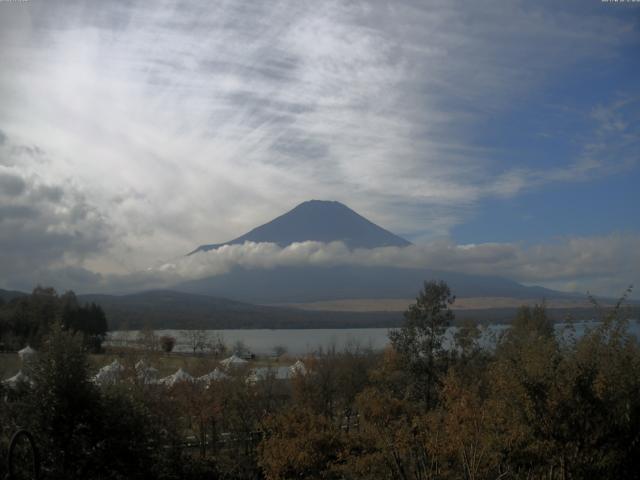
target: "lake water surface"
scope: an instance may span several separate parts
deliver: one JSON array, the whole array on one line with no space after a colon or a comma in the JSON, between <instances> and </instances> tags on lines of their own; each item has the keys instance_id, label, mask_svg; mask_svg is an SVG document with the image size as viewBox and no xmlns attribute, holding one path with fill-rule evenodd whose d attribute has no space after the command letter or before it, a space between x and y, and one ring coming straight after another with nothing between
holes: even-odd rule
<instances>
[{"instance_id":1,"label":"lake water surface","mask_svg":"<svg viewBox=\"0 0 640 480\"><path fill-rule=\"evenodd\" d=\"M280 329L274 330L266 329L204 330L207 340L214 341L218 335L229 348L240 341L252 352L258 355L270 355L276 347L284 347L289 354L297 356L315 352L321 349L325 350L335 347L338 351L357 346L377 350L383 349L388 344L388 328L356 328L352 329ZM579 338L586 331L597 327L598 321L581 321L570 325L562 323L555 325L558 335L566 337L572 334ZM159 330L155 332L157 336L167 335L175 337L177 341L174 351L183 352L190 352L189 339L190 335L188 330ZM140 331L114 331L109 333L108 344L135 346ZM505 325L492 325L482 329L481 344L488 347L494 344L497 336L509 327ZM629 330L640 339L640 324L635 319L629 322ZM450 345L456 327L450 327L445 338L446 346Z\"/></svg>"}]
</instances>

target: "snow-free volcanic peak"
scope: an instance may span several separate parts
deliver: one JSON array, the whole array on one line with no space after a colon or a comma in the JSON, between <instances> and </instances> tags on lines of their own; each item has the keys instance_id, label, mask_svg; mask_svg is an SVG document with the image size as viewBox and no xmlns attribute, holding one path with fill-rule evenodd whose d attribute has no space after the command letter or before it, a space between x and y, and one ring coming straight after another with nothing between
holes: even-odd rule
<instances>
[{"instance_id":1,"label":"snow-free volcanic peak","mask_svg":"<svg viewBox=\"0 0 640 480\"><path fill-rule=\"evenodd\" d=\"M295 242L312 241L326 242L342 241L350 248L372 248L388 246L407 246L411 243L368 220L340 202L332 201L310 200L300 204L288 212L267 223L260 226L237 238L227 242L215 244L202 245L192 252L205 251L214 249L224 245L241 244L248 241L260 243L265 242L275 243L282 247L289 245Z\"/></svg>"}]
</instances>

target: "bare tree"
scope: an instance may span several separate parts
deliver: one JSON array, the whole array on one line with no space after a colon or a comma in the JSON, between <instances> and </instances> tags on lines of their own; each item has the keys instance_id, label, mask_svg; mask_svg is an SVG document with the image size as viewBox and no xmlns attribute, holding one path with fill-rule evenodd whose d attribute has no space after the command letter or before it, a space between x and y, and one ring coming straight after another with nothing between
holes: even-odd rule
<instances>
[{"instance_id":1,"label":"bare tree","mask_svg":"<svg viewBox=\"0 0 640 480\"><path fill-rule=\"evenodd\" d=\"M234 343L233 348L233 353L241 357L249 353L249 350L247 346L242 340L239 339Z\"/></svg>"},{"instance_id":2,"label":"bare tree","mask_svg":"<svg viewBox=\"0 0 640 480\"><path fill-rule=\"evenodd\" d=\"M150 326L146 325L139 333L137 339L138 343L142 345L145 350L152 352L156 351L158 349L159 343L158 337Z\"/></svg>"},{"instance_id":3,"label":"bare tree","mask_svg":"<svg viewBox=\"0 0 640 480\"><path fill-rule=\"evenodd\" d=\"M273 355L278 358L286 354L287 352L287 348L283 345L277 345L273 347Z\"/></svg>"},{"instance_id":4,"label":"bare tree","mask_svg":"<svg viewBox=\"0 0 640 480\"><path fill-rule=\"evenodd\" d=\"M212 353L216 357L222 356L226 353L227 349L223 336L220 332L216 332L213 337L209 338L206 344L208 351Z\"/></svg>"},{"instance_id":5,"label":"bare tree","mask_svg":"<svg viewBox=\"0 0 640 480\"><path fill-rule=\"evenodd\" d=\"M199 329L192 330L187 330L187 337L188 343L194 354L200 349L201 354L207 346L207 336L206 331Z\"/></svg>"}]
</instances>

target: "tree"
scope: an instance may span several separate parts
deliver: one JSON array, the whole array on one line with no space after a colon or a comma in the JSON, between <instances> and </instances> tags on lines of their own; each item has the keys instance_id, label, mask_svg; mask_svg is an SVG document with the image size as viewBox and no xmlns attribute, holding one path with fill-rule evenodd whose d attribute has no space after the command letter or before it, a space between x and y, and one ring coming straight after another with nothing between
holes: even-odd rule
<instances>
[{"instance_id":1,"label":"tree","mask_svg":"<svg viewBox=\"0 0 640 480\"><path fill-rule=\"evenodd\" d=\"M481 336L481 332L476 323L466 319L457 329L454 335L454 341L460 355L464 358L466 358L474 354L479 348L478 342Z\"/></svg>"},{"instance_id":2,"label":"tree","mask_svg":"<svg viewBox=\"0 0 640 480\"><path fill-rule=\"evenodd\" d=\"M64 331L60 323L54 323L44 345L45 351L32 372L35 387L30 399L32 403L28 411L32 414L31 423L43 452L43 460L46 466L54 471L54 476L76 478L82 475L91 460L91 452L95 446L95 439L91 438L102 414L99 410L100 400L98 389L89 381L89 366L83 350L81 336Z\"/></svg>"},{"instance_id":3,"label":"tree","mask_svg":"<svg viewBox=\"0 0 640 480\"><path fill-rule=\"evenodd\" d=\"M61 318L64 328L76 332L81 332L83 337L83 343L91 352L96 353L101 351L102 345L108 330L106 316L101 307L94 303L84 305L80 306L73 291L68 291L59 298L62 308Z\"/></svg>"},{"instance_id":4,"label":"tree","mask_svg":"<svg viewBox=\"0 0 640 480\"><path fill-rule=\"evenodd\" d=\"M285 346L281 345L277 345L273 347L273 355L278 358L286 354L287 353L287 349Z\"/></svg>"},{"instance_id":5,"label":"tree","mask_svg":"<svg viewBox=\"0 0 640 480\"><path fill-rule=\"evenodd\" d=\"M521 306L518 311L515 319L510 330L510 335L515 337L519 336L530 337L553 338L555 333L553 322L547 314L545 301L543 301L539 304L535 304L532 308L528 305Z\"/></svg>"},{"instance_id":6,"label":"tree","mask_svg":"<svg viewBox=\"0 0 640 480\"><path fill-rule=\"evenodd\" d=\"M258 450L259 464L268 480L275 480L295 478L316 479L339 478L342 477L333 473L334 464L339 460L339 454L343 447L343 437L339 429L325 417L317 414L303 407L294 407L270 418L266 423L267 436L260 444Z\"/></svg>"},{"instance_id":7,"label":"tree","mask_svg":"<svg viewBox=\"0 0 640 480\"><path fill-rule=\"evenodd\" d=\"M160 337L159 341L162 349L165 353L170 353L173 349L176 343L176 341L175 337L165 335Z\"/></svg>"},{"instance_id":8,"label":"tree","mask_svg":"<svg viewBox=\"0 0 640 480\"><path fill-rule=\"evenodd\" d=\"M497 416L492 404L483 398L480 391L484 378L482 373L472 381L459 377L454 369L450 369L443 381L440 394L441 400L439 407L431 412L427 418L431 431L438 433L429 437L429 450L436 459L442 478L462 478L470 480L485 478L500 478L499 463L500 459L497 429L495 420Z\"/></svg>"},{"instance_id":9,"label":"tree","mask_svg":"<svg viewBox=\"0 0 640 480\"><path fill-rule=\"evenodd\" d=\"M94 352L99 351L108 331L107 319L101 307L93 303L81 306L72 290L59 296L53 288L46 288L37 286L30 295L15 299L5 306L0 313L0 335L6 338L15 339L18 348L27 344L38 346L43 337L48 333L53 323L57 321L61 322L63 329L81 333L85 347Z\"/></svg>"},{"instance_id":10,"label":"tree","mask_svg":"<svg viewBox=\"0 0 640 480\"><path fill-rule=\"evenodd\" d=\"M158 337L155 333L151 326L147 324L143 329L139 332L137 341L148 351L153 352L157 350L158 346Z\"/></svg>"},{"instance_id":11,"label":"tree","mask_svg":"<svg viewBox=\"0 0 640 480\"><path fill-rule=\"evenodd\" d=\"M433 436L437 437L438 432L428 432L416 408L416 403L408 400L396 398L390 391L373 387L363 389L356 399L356 407L359 414L359 428L351 433L347 447L341 456L347 461L339 467L347 478L360 478L370 480L382 478L425 480L432 478L433 463L427 450L427 440Z\"/></svg>"},{"instance_id":12,"label":"tree","mask_svg":"<svg viewBox=\"0 0 640 480\"><path fill-rule=\"evenodd\" d=\"M204 351L207 345L207 335L205 331L200 329L187 330L187 334L188 344L195 355L197 350Z\"/></svg>"},{"instance_id":13,"label":"tree","mask_svg":"<svg viewBox=\"0 0 640 480\"><path fill-rule=\"evenodd\" d=\"M416 303L409 306L408 310L404 314L405 321L401 329L390 332L389 337L394 349L399 353L406 369L411 377L410 395L416 398L420 398L429 407L433 406L436 383L441 369L438 363L444 353L442 344L444 335L454 316L449 307L454 303L455 299L446 283L441 281L424 282L424 287L416 299Z\"/></svg>"},{"instance_id":14,"label":"tree","mask_svg":"<svg viewBox=\"0 0 640 480\"><path fill-rule=\"evenodd\" d=\"M520 310L511 330L500 339L495 358L489 369L488 392L495 407L490 417L499 425L501 444L496 449L502 452L504 470L526 472L529 478L565 479L570 478L637 478L640 454L640 375L640 350L637 338L627 331L627 322L618 306L595 328L574 341L559 342L553 333L553 326L546 317L543 306Z\"/></svg>"},{"instance_id":15,"label":"tree","mask_svg":"<svg viewBox=\"0 0 640 480\"><path fill-rule=\"evenodd\" d=\"M224 337L220 332L216 332L209 340L206 345L208 350L216 357L224 355L227 351L227 347L224 342Z\"/></svg>"},{"instance_id":16,"label":"tree","mask_svg":"<svg viewBox=\"0 0 640 480\"><path fill-rule=\"evenodd\" d=\"M232 349L234 354L235 354L242 357L242 356L246 355L249 351L249 350L246 344L240 339L238 339L233 345Z\"/></svg>"}]
</instances>

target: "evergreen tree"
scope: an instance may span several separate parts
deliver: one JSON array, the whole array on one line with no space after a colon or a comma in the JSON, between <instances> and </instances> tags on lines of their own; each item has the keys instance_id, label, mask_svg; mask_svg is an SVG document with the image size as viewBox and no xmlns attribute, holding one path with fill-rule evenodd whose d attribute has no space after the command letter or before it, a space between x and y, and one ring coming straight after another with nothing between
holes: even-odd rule
<instances>
[{"instance_id":1,"label":"evergreen tree","mask_svg":"<svg viewBox=\"0 0 640 480\"><path fill-rule=\"evenodd\" d=\"M444 357L443 340L446 329L455 317L450 308L455 300L446 282L425 282L423 289L416 299L416 303L411 305L404 314L405 322L401 329L390 332L389 337L394 349L399 353L404 364L411 377L410 393L412 397L422 399L429 408L433 405L435 392L439 375L442 369L441 361Z\"/></svg>"}]
</instances>

